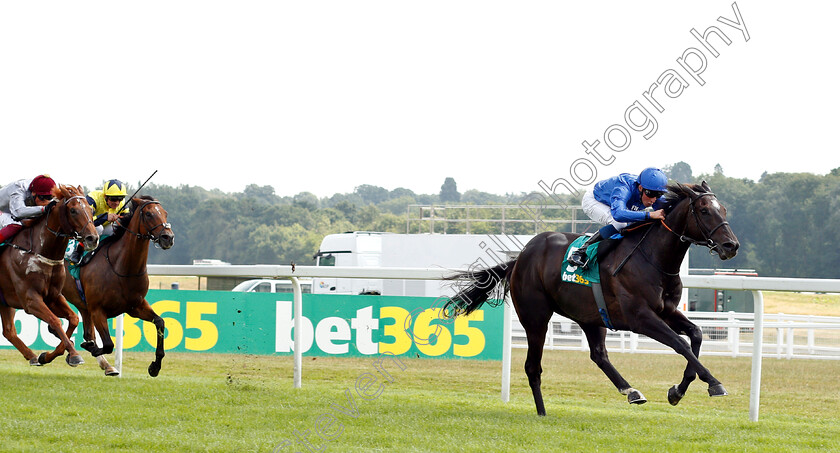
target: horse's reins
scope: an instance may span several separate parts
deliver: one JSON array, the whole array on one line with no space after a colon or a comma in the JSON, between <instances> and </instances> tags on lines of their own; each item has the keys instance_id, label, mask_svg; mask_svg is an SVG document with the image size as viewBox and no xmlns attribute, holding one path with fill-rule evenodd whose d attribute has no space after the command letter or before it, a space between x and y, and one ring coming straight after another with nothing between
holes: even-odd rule
<instances>
[{"instance_id":1,"label":"horse's reins","mask_svg":"<svg viewBox=\"0 0 840 453\"><path fill-rule=\"evenodd\" d=\"M151 240L157 245L159 244L160 236L156 236L152 233L158 228L163 227L163 229L171 228L171 224L167 222L163 222L150 229L145 234L141 234L130 229L126 226L120 225L124 230L141 240ZM118 276L123 278L138 277L145 275L147 271L145 268L142 273L132 274L127 274L123 275L116 271L114 265L110 259L110 243L105 251L105 257L112 271ZM153 204L160 204L159 201L150 200L139 206L132 215L140 215L140 211L148 205Z\"/></svg>"},{"instance_id":2,"label":"horse's reins","mask_svg":"<svg viewBox=\"0 0 840 453\"><path fill-rule=\"evenodd\" d=\"M25 253L33 254L42 262L52 266L63 265L64 261L63 259L50 259L32 250L32 244L34 244L34 228L29 228L30 238L30 248L28 249L22 247L16 244L8 244L13 248ZM73 232L72 234L64 233L60 231L55 231L50 228L47 220L45 220L45 229L60 239L65 238L73 238L79 240L81 239L81 235L70 227ZM85 197L78 195L66 199L62 202L66 206L72 199L84 199ZM44 215L47 216L55 204L49 204L46 209ZM93 221L88 215L88 222L83 226L85 226ZM64 218L60 219L62 224L66 223L69 224Z\"/></svg>"},{"instance_id":3,"label":"horse's reins","mask_svg":"<svg viewBox=\"0 0 840 453\"><path fill-rule=\"evenodd\" d=\"M133 231L126 226L122 226L125 231L135 236L139 239L145 239L152 240L155 244L159 244L160 236L155 236L153 232L159 228L166 229L171 228L171 224L167 222L163 222L151 228L150 228L146 234L141 234ZM140 211L148 205L153 204L160 204L159 201L150 200L145 202L137 208L138 213Z\"/></svg>"},{"instance_id":4,"label":"horse's reins","mask_svg":"<svg viewBox=\"0 0 840 453\"><path fill-rule=\"evenodd\" d=\"M697 225L704 237L703 241L696 240L685 235L686 225L683 230L682 234L676 232L666 224L664 219L660 219L661 225L670 232L679 237L681 242L687 242L694 245L701 245L710 249L710 254L715 253L718 246L711 238L711 235L720 228L724 226L729 225L728 221L724 221L707 233L695 210L694 203L701 198L705 196L714 196L714 193L708 192L699 195L695 198L691 200L690 209ZM655 222L644 222L636 226L623 230L629 232L649 225L652 227L647 230L642 238L618 266L612 275L615 276L644 241L651 230ZM645 253L641 252L642 256L659 271L669 276L676 276L680 273L672 273L665 271L655 264Z\"/></svg>"},{"instance_id":5,"label":"horse's reins","mask_svg":"<svg viewBox=\"0 0 840 453\"><path fill-rule=\"evenodd\" d=\"M712 240L711 237L719 228L729 225L728 221L725 220L709 231L707 232L704 225L700 220L694 205L696 201L706 196L715 196L715 194L710 192L700 194L690 202L690 209L697 225L704 237L703 242L686 236L685 231L687 224L684 228L682 234L677 233L667 225L663 219L661 219L662 225L669 231L679 237L680 241L684 242L688 242L694 245L699 245L704 246L710 249L710 254L716 253L719 245Z\"/></svg>"},{"instance_id":6,"label":"horse's reins","mask_svg":"<svg viewBox=\"0 0 840 453\"><path fill-rule=\"evenodd\" d=\"M79 240L81 239L81 235L70 226L68 221L62 217L61 222L66 225L63 225L72 231L72 234L64 233L58 231L54 231L50 228L48 223L46 226L47 231L53 234L58 238L71 238ZM73 196L66 199L62 202L66 206L71 201L75 199L85 199L85 197L80 195L76 195L78 196ZM83 225L83 227L87 225L93 223L92 217L88 215L87 211L83 211L88 218L88 222Z\"/></svg>"}]
</instances>

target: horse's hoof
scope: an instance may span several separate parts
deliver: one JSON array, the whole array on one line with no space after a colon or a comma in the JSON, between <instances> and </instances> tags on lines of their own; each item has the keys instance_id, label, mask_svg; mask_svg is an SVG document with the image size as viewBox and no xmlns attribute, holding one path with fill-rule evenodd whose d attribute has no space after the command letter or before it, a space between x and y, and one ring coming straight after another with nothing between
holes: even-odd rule
<instances>
[{"instance_id":1,"label":"horse's hoof","mask_svg":"<svg viewBox=\"0 0 840 453\"><path fill-rule=\"evenodd\" d=\"M72 356L68 355L65 360L66 360L67 364L73 367L84 364L85 363L83 359L80 355L76 355Z\"/></svg>"},{"instance_id":2,"label":"horse's hoof","mask_svg":"<svg viewBox=\"0 0 840 453\"><path fill-rule=\"evenodd\" d=\"M642 393L637 390L633 389L628 393L627 397L629 404L643 404L647 402L646 398L644 397Z\"/></svg>"},{"instance_id":3,"label":"horse's hoof","mask_svg":"<svg viewBox=\"0 0 840 453\"><path fill-rule=\"evenodd\" d=\"M30 367L31 366L42 366L43 364L39 362L39 357L34 357L29 360Z\"/></svg>"},{"instance_id":4,"label":"horse's hoof","mask_svg":"<svg viewBox=\"0 0 840 453\"><path fill-rule=\"evenodd\" d=\"M161 365L156 362L152 362L148 368L148 372L151 377L157 377L161 368Z\"/></svg>"},{"instance_id":5,"label":"horse's hoof","mask_svg":"<svg viewBox=\"0 0 840 453\"><path fill-rule=\"evenodd\" d=\"M82 348L90 352L94 352L92 351L96 348L96 343L93 341L85 341L79 346Z\"/></svg>"},{"instance_id":6,"label":"horse's hoof","mask_svg":"<svg viewBox=\"0 0 840 453\"><path fill-rule=\"evenodd\" d=\"M48 353L44 352L40 354L37 359L39 364L43 365L47 363L48 363L46 359L47 354Z\"/></svg>"},{"instance_id":7,"label":"horse's hoof","mask_svg":"<svg viewBox=\"0 0 840 453\"><path fill-rule=\"evenodd\" d=\"M710 397L723 396L729 395L725 389L722 384L717 384L715 385L709 386L708 391Z\"/></svg>"},{"instance_id":8,"label":"horse's hoof","mask_svg":"<svg viewBox=\"0 0 840 453\"><path fill-rule=\"evenodd\" d=\"M106 370L105 371L105 375L108 376L119 376L120 374L120 372L114 368L112 367L111 367Z\"/></svg>"},{"instance_id":9,"label":"horse's hoof","mask_svg":"<svg viewBox=\"0 0 840 453\"><path fill-rule=\"evenodd\" d=\"M676 406L681 400L684 396L684 394L680 392L677 385L675 385L668 390L668 401L672 406Z\"/></svg>"}]
</instances>

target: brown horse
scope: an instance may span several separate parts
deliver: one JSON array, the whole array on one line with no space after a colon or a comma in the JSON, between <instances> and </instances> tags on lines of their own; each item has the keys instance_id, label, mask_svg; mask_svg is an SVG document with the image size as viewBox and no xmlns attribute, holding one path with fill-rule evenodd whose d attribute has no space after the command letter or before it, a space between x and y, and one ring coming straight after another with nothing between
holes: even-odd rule
<instances>
[{"instance_id":1,"label":"brown horse","mask_svg":"<svg viewBox=\"0 0 840 453\"><path fill-rule=\"evenodd\" d=\"M43 365L68 351L67 363L74 366L85 363L69 338L78 324L78 318L60 292L65 280L63 257L70 237L79 237L87 250L94 249L98 243L99 237L92 222L91 209L80 187L75 188L61 185L53 189L54 200L48 205L45 214L20 231L13 239L5 252L0 255L0 290L4 299L0 301L0 317L2 317L3 335L18 349L31 365ZM47 323L50 331L62 341L52 353L42 353L39 357L19 339L15 328L14 317L16 309L22 309ZM62 329L59 317L67 319L69 323L66 333Z\"/></svg>"},{"instance_id":2,"label":"brown horse","mask_svg":"<svg viewBox=\"0 0 840 453\"><path fill-rule=\"evenodd\" d=\"M700 185L687 186L680 184L669 186L665 221L652 222L625 232L625 237L606 247L614 246L612 253L599 257L601 282L608 315L606 319L600 314L591 287L561 281L562 264L569 244L580 235L561 233L541 233L529 241L516 259L492 268L457 274L453 278L468 278L473 281L446 303L445 312L452 317L472 312L483 304L501 283L505 292L510 291L514 307L527 336L528 348L525 369L539 415L546 415L541 390L541 361L546 333L550 318L556 313L576 321L586 335L592 359L630 403L640 404L646 402L644 396L630 386L609 361L605 344L606 326L610 320L614 329L632 331L649 337L671 347L688 361L681 383L668 390L668 401L675 406L696 376L708 384L710 397L727 395L724 387L698 360L702 338L702 331L677 309L683 286L678 271L691 243L706 246L723 260L736 256L739 244L726 219L726 210L704 182ZM679 334L688 335L690 346L681 338Z\"/></svg>"},{"instance_id":3,"label":"brown horse","mask_svg":"<svg viewBox=\"0 0 840 453\"><path fill-rule=\"evenodd\" d=\"M63 287L63 294L82 314L85 340L81 346L95 356L106 375L119 375L118 371L109 364L103 355L113 352L114 347L107 320L124 313L154 324L157 332L157 343L155 359L148 368L149 374L154 377L159 374L164 353L163 341L165 328L163 319L154 312L145 298L149 287L149 280L146 267L150 240L168 250L174 244L174 234L167 220L168 215L158 200L146 196L131 199L129 214L118 221L114 226L114 235L104 239L100 247L92 255L89 262L80 268L81 293L73 278L68 278ZM103 345L100 349L96 343L94 327L99 334Z\"/></svg>"}]
</instances>

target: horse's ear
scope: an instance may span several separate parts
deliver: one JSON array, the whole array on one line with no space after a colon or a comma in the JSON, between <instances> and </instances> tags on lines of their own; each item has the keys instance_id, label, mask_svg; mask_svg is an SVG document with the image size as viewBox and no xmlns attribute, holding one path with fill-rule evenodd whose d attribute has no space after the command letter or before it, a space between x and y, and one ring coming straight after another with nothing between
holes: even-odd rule
<instances>
[{"instance_id":1,"label":"horse's ear","mask_svg":"<svg viewBox=\"0 0 840 453\"><path fill-rule=\"evenodd\" d=\"M708 192L712 192L709 186L705 180L704 179L701 183L701 187Z\"/></svg>"},{"instance_id":2,"label":"horse's ear","mask_svg":"<svg viewBox=\"0 0 840 453\"><path fill-rule=\"evenodd\" d=\"M682 183L677 183L677 185L682 192L692 200L694 200L697 196L696 192L688 186Z\"/></svg>"}]
</instances>

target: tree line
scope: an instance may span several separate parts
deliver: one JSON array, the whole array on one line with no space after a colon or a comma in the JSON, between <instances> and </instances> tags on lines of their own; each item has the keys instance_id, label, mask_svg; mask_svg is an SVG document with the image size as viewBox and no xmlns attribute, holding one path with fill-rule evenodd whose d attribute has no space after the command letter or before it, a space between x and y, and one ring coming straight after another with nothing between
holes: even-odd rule
<instances>
[{"instance_id":1,"label":"tree line","mask_svg":"<svg viewBox=\"0 0 840 453\"><path fill-rule=\"evenodd\" d=\"M485 205L481 218L501 218L503 205L516 205L529 197L526 193L498 195L472 190L459 193L454 179L446 178L439 194L418 194L406 188L388 189L371 185L360 185L352 192L320 198L308 191L289 196L279 196L271 186L248 185L242 192L228 193L189 185L173 186L149 184L140 193L158 198L168 213L176 238L174 247L168 251L150 250L149 262L157 264L190 264L197 259L217 259L234 264L314 264L314 256L324 235L352 231L376 231L406 233L409 205L435 205L452 206L447 215L450 219L463 215L453 205ZM727 177L719 165L713 174L692 175L689 164L681 162L662 167L673 180L681 182L707 181L727 210L729 223L741 243L739 255L725 263L710 255L707 249L693 246L690 252L691 268L750 268L765 276L840 278L840 256L836 245L840 240L840 167L824 175L805 173L765 173L758 181ZM505 232L509 234L534 234L534 223L523 221L529 218L527 209L508 210L503 214L510 220L524 220L507 226ZM498 222L471 222L469 234L500 233ZM440 233L466 233L466 223L440 222L433 231ZM545 219L569 219L569 211L546 209ZM579 198L569 196L564 202L569 205L579 204ZM553 224L555 229L562 230L562 224ZM425 225L421 231L430 232Z\"/></svg>"}]
</instances>

